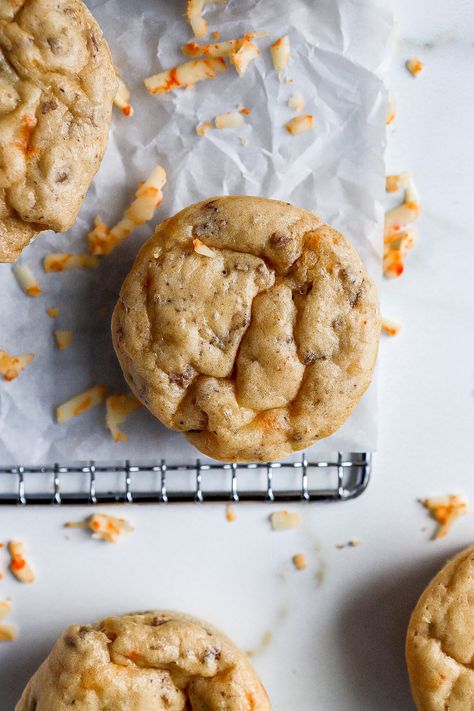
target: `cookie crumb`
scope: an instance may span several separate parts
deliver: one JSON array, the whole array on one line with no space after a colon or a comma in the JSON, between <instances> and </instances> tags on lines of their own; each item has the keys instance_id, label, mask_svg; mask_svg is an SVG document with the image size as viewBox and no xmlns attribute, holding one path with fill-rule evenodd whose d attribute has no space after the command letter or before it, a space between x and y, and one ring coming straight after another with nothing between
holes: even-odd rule
<instances>
[{"instance_id":1,"label":"cookie crumb","mask_svg":"<svg viewBox=\"0 0 474 711\"><path fill-rule=\"evenodd\" d=\"M25 558L25 548L24 543L18 540L13 540L8 543L8 551L10 555L10 559L9 569L14 576L20 583L29 584L33 583L35 580L35 576L30 565Z\"/></svg>"},{"instance_id":2,"label":"cookie crumb","mask_svg":"<svg viewBox=\"0 0 474 711\"><path fill-rule=\"evenodd\" d=\"M117 74L118 87L117 92L114 98L113 102L116 107L119 108L126 117L130 117L133 116L134 112L133 106L130 103L130 91L121 78Z\"/></svg>"},{"instance_id":3,"label":"cookie crumb","mask_svg":"<svg viewBox=\"0 0 474 711\"><path fill-rule=\"evenodd\" d=\"M0 373L5 381L11 381L17 378L27 365L33 360L34 356L32 353L15 356L10 355L7 351L0 349Z\"/></svg>"},{"instance_id":4,"label":"cookie crumb","mask_svg":"<svg viewBox=\"0 0 474 711\"><path fill-rule=\"evenodd\" d=\"M56 341L56 345L59 350L63 350L67 349L70 345L73 339L73 331L69 330L54 330L54 336Z\"/></svg>"},{"instance_id":5,"label":"cookie crumb","mask_svg":"<svg viewBox=\"0 0 474 711\"><path fill-rule=\"evenodd\" d=\"M386 121L386 125L390 125L396 117L396 103L393 94L389 91L389 97L388 101Z\"/></svg>"},{"instance_id":6,"label":"cookie crumb","mask_svg":"<svg viewBox=\"0 0 474 711\"><path fill-rule=\"evenodd\" d=\"M270 49L273 65L276 72L282 72L287 66L290 58L291 48L289 37L286 35L276 40Z\"/></svg>"},{"instance_id":7,"label":"cookie crumb","mask_svg":"<svg viewBox=\"0 0 474 711\"><path fill-rule=\"evenodd\" d=\"M196 126L196 133L199 137L203 137L211 128L212 130L212 124L208 122L202 122Z\"/></svg>"},{"instance_id":8,"label":"cookie crumb","mask_svg":"<svg viewBox=\"0 0 474 711\"><path fill-rule=\"evenodd\" d=\"M306 557L303 553L297 553L299 554L295 554L292 558L292 561L294 565L297 570L305 570L308 566L308 561Z\"/></svg>"},{"instance_id":9,"label":"cookie crumb","mask_svg":"<svg viewBox=\"0 0 474 711\"><path fill-rule=\"evenodd\" d=\"M20 286L26 295L32 297L36 297L40 296L42 292L41 287L31 269L28 265L23 263L13 267L14 274Z\"/></svg>"},{"instance_id":10,"label":"cookie crumb","mask_svg":"<svg viewBox=\"0 0 474 711\"><path fill-rule=\"evenodd\" d=\"M0 643L14 641L17 637L17 631L15 627L11 625L0 624Z\"/></svg>"},{"instance_id":11,"label":"cookie crumb","mask_svg":"<svg viewBox=\"0 0 474 711\"><path fill-rule=\"evenodd\" d=\"M235 508L230 504L229 503L226 507L226 520L229 522L234 522L236 519L236 515Z\"/></svg>"},{"instance_id":12,"label":"cookie crumb","mask_svg":"<svg viewBox=\"0 0 474 711\"><path fill-rule=\"evenodd\" d=\"M6 600L0 600L0 620L2 620L10 613L12 609L12 605L9 601L5 599Z\"/></svg>"},{"instance_id":13,"label":"cookie crumb","mask_svg":"<svg viewBox=\"0 0 474 711\"><path fill-rule=\"evenodd\" d=\"M423 71L424 67L424 63L420 59L416 58L411 58L406 61L405 66L412 76L416 77Z\"/></svg>"},{"instance_id":14,"label":"cookie crumb","mask_svg":"<svg viewBox=\"0 0 474 711\"><path fill-rule=\"evenodd\" d=\"M422 505L428 510L433 519L439 524L437 529L432 536L432 540L437 540L446 537L455 521L461 516L468 512L468 502L464 497L457 495L450 495L448 496L428 498L421 501Z\"/></svg>"},{"instance_id":15,"label":"cookie crumb","mask_svg":"<svg viewBox=\"0 0 474 711\"><path fill-rule=\"evenodd\" d=\"M313 116L308 114L309 115L298 116L292 119L285 124L287 130L291 135L295 136L314 129L315 125Z\"/></svg>"},{"instance_id":16,"label":"cookie crumb","mask_svg":"<svg viewBox=\"0 0 474 711\"><path fill-rule=\"evenodd\" d=\"M60 405L56 409L56 421L61 424L103 402L105 397L106 389L104 385L96 385L81 393Z\"/></svg>"},{"instance_id":17,"label":"cookie crumb","mask_svg":"<svg viewBox=\"0 0 474 711\"><path fill-rule=\"evenodd\" d=\"M95 227L86 237L91 254L88 258L97 260L97 255L107 256L140 226L153 218L156 208L160 205L163 198L162 189L167 181L167 174L162 165L156 165L146 180L140 183L135 193L135 199L127 209L122 218L114 227L109 230L106 224L101 222L100 217L96 217L94 222Z\"/></svg>"},{"instance_id":18,"label":"cookie crumb","mask_svg":"<svg viewBox=\"0 0 474 711\"><path fill-rule=\"evenodd\" d=\"M96 269L99 265L99 261L96 256L85 253L74 254L66 253L51 253L43 259L43 268L46 273L55 272L60 272L78 269Z\"/></svg>"},{"instance_id":19,"label":"cookie crumb","mask_svg":"<svg viewBox=\"0 0 474 711\"><path fill-rule=\"evenodd\" d=\"M127 416L143 406L132 393L118 395L111 395L106 398L106 425L112 435L115 442L127 442L128 436L120 430L119 426L124 422Z\"/></svg>"},{"instance_id":20,"label":"cookie crumb","mask_svg":"<svg viewBox=\"0 0 474 711\"><path fill-rule=\"evenodd\" d=\"M298 528L301 523L301 518L298 512L290 512L287 510L280 510L272 513L269 517L271 526L274 531L281 531Z\"/></svg>"},{"instance_id":21,"label":"cookie crumb","mask_svg":"<svg viewBox=\"0 0 474 711\"><path fill-rule=\"evenodd\" d=\"M360 539L351 539L345 543L335 544L336 549L341 550L345 548L351 548L359 546L363 543Z\"/></svg>"},{"instance_id":22,"label":"cookie crumb","mask_svg":"<svg viewBox=\"0 0 474 711\"><path fill-rule=\"evenodd\" d=\"M56 319L59 315L60 311L59 307L50 307L48 308L47 309L47 314L51 317L49 318Z\"/></svg>"},{"instance_id":23,"label":"cookie crumb","mask_svg":"<svg viewBox=\"0 0 474 711\"><path fill-rule=\"evenodd\" d=\"M382 317L381 326L383 332L390 336L397 336L401 328L400 324Z\"/></svg>"},{"instance_id":24,"label":"cookie crumb","mask_svg":"<svg viewBox=\"0 0 474 711\"><path fill-rule=\"evenodd\" d=\"M148 91L153 95L165 93L181 88L184 89L194 87L197 82L214 78L220 73L227 70L227 65L224 57L211 57L209 58L192 60L158 73L145 79L144 83Z\"/></svg>"},{"instance_id":25,"label":"cookie crumb","mask_svg":"<svg viewBox=\"0 0 474 711\"><path fill-rule=\"evenodd\" d=\"M216 116L214 120L215 126L218 129L222 129L239 127L244 124L244 120L241 112L225 112L221 114Z\"/></svg>"},{"instance_id":26,"label":"cookie crumb","mask_svg":"<svg viewBox=\"0 0 474 711\"><path fill-rule=\"evenodd\" d=\"M305 103L303 96L300 91L295 91L291 96L288 101L288 106L298 112L302 111L304 109Z\"/></svg>"},{"instance_id":27,"label":"cookie crumb","mask_svg":"<svg viewBox=\"0 0 474 711\"><path fill-rule=\"evenodd\" d=\"M126 519L104 514L93 514L82 521L76 522L67 522L65 525L66 528L81 528L91 530L94 538L115 544L121 538L122 534L132 532L133 528Z\"/></svg>"}]
</instances>

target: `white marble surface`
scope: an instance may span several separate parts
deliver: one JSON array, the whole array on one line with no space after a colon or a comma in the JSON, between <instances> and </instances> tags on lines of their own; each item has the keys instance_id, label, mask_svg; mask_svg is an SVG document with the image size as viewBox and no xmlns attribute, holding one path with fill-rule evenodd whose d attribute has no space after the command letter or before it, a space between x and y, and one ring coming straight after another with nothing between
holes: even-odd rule
<instances>
[{"instance_id":1,"label":"white marble surface","mask_svg":"<svg viewBox=\"0 0 474 711\"><path fill-rule=\"evenodd\" d=\"M226 629L244 648L256 648L265 630L272 629L271 643L253 659L273 698L274 711L413 711L402 656L408 614L424 585L445 558L474 539L473 514L458 522L448 540L429 542L432 525L415 499L421 496L463 491L474 502L474 474L471 454L474 437L474 331L472 191L474 183L473 93L474 53L474 4L469 0L434 5L430 0L388 0L399 24L399 39L390 80L398 103L398 115L389 132L388 171L411 169L419 186L424 209L418 245L407 261L406 275L383 286L383 312L404 325L398 338L383 340L380 361L380 443L374 477L366 494L352 503L304 508L302 529L285 534L269 533L266 518L269 509L259 506L240 507L235 524L223 524L224 508L174 510L151 508L127 511L138 530L113 550L97 543L95 551L80 530L70 533L75 542L57 536L58 525L78 511L1 511L1 540L15 535L35 542L35 562L41 573L34 590L5 581L0 588L2 595L12 594L22 632L18 643L0 648L0 711L11 711L25 681L67 620L86 620L94 608L97 617L108 612L155 606L182 608L209 618ZM405 58L417 54L427 64L424 74L414 81L403 67ZM308 552L312 569L296 574L289 561L299 549ZM358 537L364 542L359 548L336 551L335 543ZM185 546L175 532L184 525L189 535ZM62 572L60 560L72 560L68 574ZM78 594L78 581L88 577L89 585ZM41 544L47 540L57 540L55 548Z\"/></svg>"}]
</instances>

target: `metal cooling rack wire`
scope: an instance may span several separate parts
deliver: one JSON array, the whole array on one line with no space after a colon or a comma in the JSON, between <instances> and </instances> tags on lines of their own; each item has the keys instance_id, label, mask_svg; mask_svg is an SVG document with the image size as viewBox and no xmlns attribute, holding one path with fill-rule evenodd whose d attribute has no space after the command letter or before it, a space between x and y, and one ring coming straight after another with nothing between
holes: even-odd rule
<instances>
[{"instance_id":1,"label":"metal cooling rack wire","mask_svg":"<svg viewBox=\"0 0 474 711\"><path fill-rule=\"evenodd\" d=\"M78 465L57 463L49 466L0 466L0 505L46 505L126 503L161 503L257 502L278 503L332 501L345 501L361 495L368 485L372 466L372 453L367 452L343 454L339 452L336 457L324 460L308 461L304 453L299 461L262 464L245 463L241 464L203 463L198 459L192 464L168 464L165 459L153 464L140 464L129 461L111 464L91 461ZM102 480L108 475L114 475L114 483L104 488Z\"/></svg>"}]
</instances>

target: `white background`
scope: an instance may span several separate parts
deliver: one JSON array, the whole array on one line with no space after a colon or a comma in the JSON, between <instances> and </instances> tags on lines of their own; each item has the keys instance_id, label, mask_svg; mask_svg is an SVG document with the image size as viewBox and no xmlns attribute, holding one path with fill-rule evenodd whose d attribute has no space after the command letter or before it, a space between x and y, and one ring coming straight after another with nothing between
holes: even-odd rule
<instances>
[{"instance_id":1,"label":"white background","mask_svg":"<svg viewBox=\"0 0 474 711\"><path fill-rule=\"evenodd\" d=\"M424 585L446 557L473 541L472 514L459 521L446 541L428 541L433 526L416 500L420 496L459 492L474 500L472 449L474 409L474 328L472 208L474 179L473 98L472 92L474 7L470 0L456 0L435 6L431 1L396 0L392 4L400 29L391 82L398 103L398 116L389 131L388 172L411 169L420 189L424 208L419 243L408 259L405 276L383 286L383 313L403 323L399 337L383 341L380 362L380 441L374 477L367 492L357 502L335 505L302 507L303 525L298 531L277 534L269 531L266 506L240 506L234 524L225 522L223 507L172 509L152 507L126 510L137 531L115 547L90 541L82 531L72 531L67 541L59 528L66 518L80 518L81 510L12 510L0 512L1 538L20 537L30 542L39 576L33 589L4 580L0 593L12 596L20 629L19 641L0 649L0 711L11 711L24 683L65 624L111 613L150 607L172 607L198 614L223 627L244 649L257 648L265 630L272 630L271 642L253 660L271 695L275 711L413 711L407 684L403 655L404 636L409 613ZM402 68L405 58L417 54L426 62L426 72L415 81ZM289 559L299 550L307 553L312 565L306 572L295 572ZM356 536L364 542L360 547L338 551L334 545Z\"/></svg>"}]
</instances>

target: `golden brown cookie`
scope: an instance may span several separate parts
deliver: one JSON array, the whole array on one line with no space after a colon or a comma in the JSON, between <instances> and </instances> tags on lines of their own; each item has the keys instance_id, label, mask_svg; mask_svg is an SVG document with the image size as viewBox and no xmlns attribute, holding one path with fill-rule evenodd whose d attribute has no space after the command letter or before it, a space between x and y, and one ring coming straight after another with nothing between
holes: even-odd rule
<instances>
[{"instance_id":1,"label":"golden brown cookie","mask_svg":"<svg viewBox=\"0 0 474 711\"><path fill-rule=\"evenodd\" d=\"M248 658L224 635L214 627L196 618L174 612L155 611L108 618L94 625L86 626L73 625L59 638L48 657L30 680L15 711L107 711L127 709L139 711L251 711L271 711L270 701Z\"/></svg>"},{"instance_id":2,"label":"golden brown cookie","mask_svg":"<svg viewBox=\"0 0 474 711\"><path fill-rule=\"evenodd\" d=\"M88 188L98 168L105 150L111 117L112 103L117 87L115 73L109 50L98 25L81 0L6 0L0 3L0 262L14 261L35 235L43 230L65 231L73 225Z\"/></svg>"},{"instance_id":3,"label":"golden brown cookie","mask_svg":"<svg viewBox=\"0 0 474 711\"><path fill-rule=\"evenodd\" d=\"M419 711L471 711L474 707L474 670L472 665L474 656L474 545L460 553L446 564L430 583L421 597L413 613L409 624L406 643L406 654L409 676L413 695Z\"/></svg>"},{"instance_id":4,"label":"golden brown cookie","mask_svg":"<svg viewBox=\"0 0 474 711\"><path fill-rule=\"evenodd\" d=\"M337 430L347 418L370 383L377 352L380 328L376 290L354 249L344 237L311 213L286 203L261 198L236 196L210 199L190 206L162 224L141 250L122 287L112 323L114 345L127 382L138 398L168 427L184 432L191 443L206 455L225 461L271 461L302 449Z\"/></svg>"}]
</instances>

